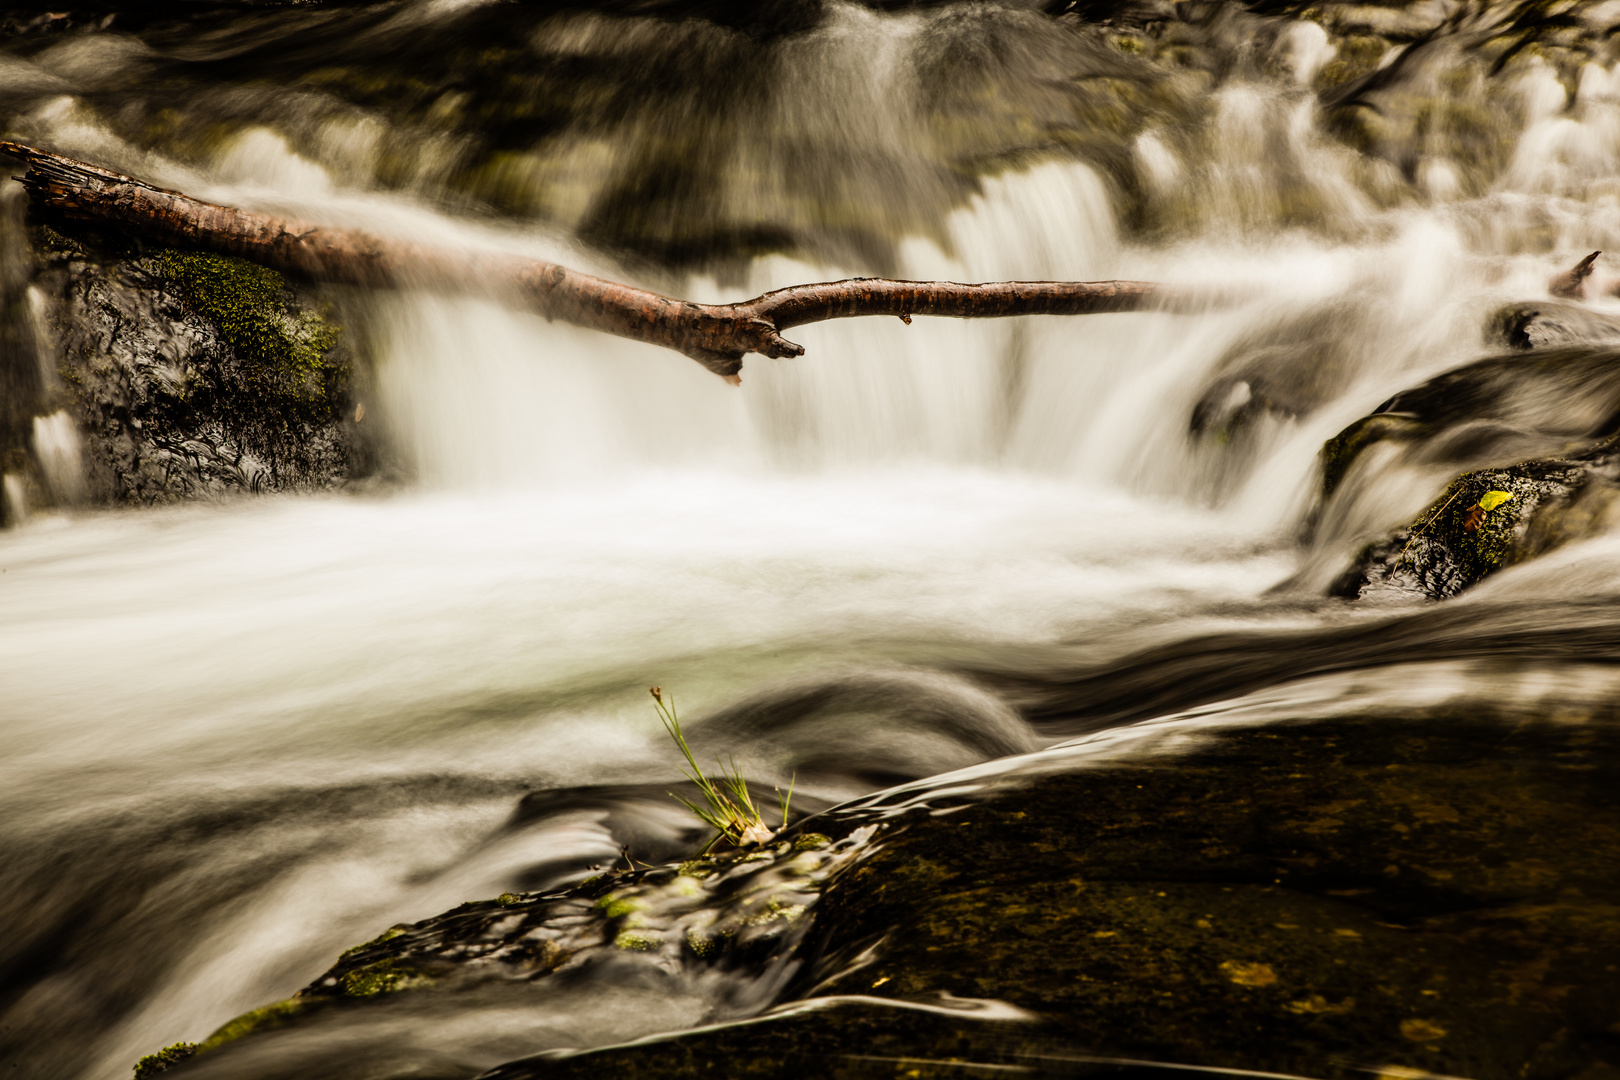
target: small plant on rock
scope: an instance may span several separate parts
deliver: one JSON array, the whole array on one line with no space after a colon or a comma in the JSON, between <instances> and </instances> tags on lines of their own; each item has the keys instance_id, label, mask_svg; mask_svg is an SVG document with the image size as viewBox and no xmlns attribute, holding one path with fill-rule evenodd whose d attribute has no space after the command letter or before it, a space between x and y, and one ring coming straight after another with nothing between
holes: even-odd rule
<instances>
[{"instance_id":1,"label":"small plant on rock","mask_svg":"<svg viewBox=\"0 0 1620 1080\"><path fill-rule=\"evenodd\" d=\"M717 760L721 775L718 780L703 774L682 733L672 694L666 696L659 686L650 690L663 725L682 753L687 763L686 774L700 789L707 805L701 806L680 795L670 793L704 822L716 830L716 834L699 854L704 854L723 838L735 846L768 842L777 832L765 824L760 810L751 798L746 781L733 758L728 767ZM787 796L782 801L782 827L786 827L793 788L791 783Z\"/></svg>"}]
</instances>

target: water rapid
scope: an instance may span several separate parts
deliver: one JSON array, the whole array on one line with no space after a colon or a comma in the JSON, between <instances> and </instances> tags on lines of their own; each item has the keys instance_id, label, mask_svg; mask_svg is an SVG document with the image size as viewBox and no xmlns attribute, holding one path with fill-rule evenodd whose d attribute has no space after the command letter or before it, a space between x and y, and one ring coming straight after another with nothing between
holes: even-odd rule
<instances>
[{"instance_id":1,"label":"water rapid","mask_svg":"<svg viewBox=\"0 0 1620 1080\"><path fill-rule=\"evenodd\" d=\"M72 427L48 413L31 430L57 495L0 536L0 912L0 1043L28 1077L122 1079L138 1057L304 987L346 947L475 898L578 881L621 858L613 790L637 793L649 857L679 829L660 800L680 771L645 689L672 689L701 753L732 752L759 785L789 784L816 806L1043 747L1087 731L1260 694L1271 709L1323 695L1369 707L1396 686L1460 695L1511 656L1497 699L1603 698L1611 640L1620 548L1603 537L1498 576L1446 610L1410 600L1356 606L1322 594L1358 546L1425 507L1449 478L1446 464L1369 460L1328 514L1318 504L1321 444L1396 392L1491 351L1489 312L1544 290L1571 256L1618 242L1619 74L1594 61L1571 90L1548 65L1519 69L1492 124L1511 149L1494 172L1432 130L1406 171L1337 139L1310 84L1333 50L1314 22L1274 36L1260 68L1207 85L1156 83L1153 119L1108 143L1053 136L1051 70L1083 62L1089 86L1130 78L1048 15L1014 5L956 4L885 12L858 5L787 5L742 22L425 0L214 17L187 35L137 16L41 44L22 34L0 58L5 124L20 136L217 200L461 248L523 252L701 300L739 300L778 286L864 274L956 281L1138 279L1240 289L1243 299L1197 311L994 321L851 319L800 328L800 360L749 359L737 390L675 354L546 321L481 293L340 296L370 373L358 396L393 472L345 490L115 510L85 506ZM470 1075L523 1053L606 1044L759 1012L780 986L741 978L600 979L519 1009L501 999L450 1017L395 1018L386 1033L326 1032L328 1059L387 1044L385 1075ZM517 98L570 70L595 119L491 118L498 70ZM489 52L481 83L424 67L409 116L383 101L410 81L362 61ZM515 827L513 811L528 792L563 792L560 808ZM308 1075L291 1049L250 1075ZM1574 627L1586 644L1536 649L1542 634Z\"/></svg>"}]
</instances>

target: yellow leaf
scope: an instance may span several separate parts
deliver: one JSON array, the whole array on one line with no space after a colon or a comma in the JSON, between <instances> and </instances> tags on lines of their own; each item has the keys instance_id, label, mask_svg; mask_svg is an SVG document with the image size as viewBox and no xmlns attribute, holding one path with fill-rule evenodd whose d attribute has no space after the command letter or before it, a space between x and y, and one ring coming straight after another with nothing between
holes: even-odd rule
<instances>
[{"instance_id":1,"label":"yellow leaf","mask_svg":"<svg viewBox=\"0 0 1620 1080\"><path fill-rule=\"evenodd\" d=\"M1492 511L1502 504L1514 498L1513 493L1499 490L1491 490L1484 494L1480 499L1478 504L1481 509L1487 512Z\"/></svg>"}]
</instances>

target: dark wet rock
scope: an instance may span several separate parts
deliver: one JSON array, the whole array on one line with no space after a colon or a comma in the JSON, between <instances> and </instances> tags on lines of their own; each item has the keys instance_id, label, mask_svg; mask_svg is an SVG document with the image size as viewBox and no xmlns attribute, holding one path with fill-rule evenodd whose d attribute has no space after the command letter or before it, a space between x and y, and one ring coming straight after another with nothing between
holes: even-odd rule
<instances>
[{"instance_id":1,"label":"dark wet rock","mask_svg":"<svg viewBox=\"0 0 1620 1080\"><path fill-rule=\"evenodd\" d=\"M1214 367L1215 377L1194 406L1189 422L1190 433L1226 442L1264 418L1295 419L1306 415L1342 391L1353 376L1355 359L1351 347L1365 313L1362 305L1341 302L1277 321L1249 333L1229 347Z\"/></svg>"},{"instance_id":2,"label":"dark wet rock","mask_svg":"<svg viewBox=\"0 0 1620 1080\"><path fill-rule=\"evenodd\" d=\"M687 865L605 876L567 893L501 896L390 933L350 953L297 997L298 1009L369 1011L494 980L533 987L609 957L662 969L718 966L757 972L774 964L793 974L764 1016L630 1044L515 1061L486 1075L506 1079L579 1076L892 1075L896 1058L936 1076L950 1063L1052 1067L1090 1055L1337 1078L1396 1068L1493 1080L1552 1080L1616 1069L1620 958L1620 718L1605 706L1566 710L1556 720L1491 705L1278 722L1188 720L1140 727L879 794L810 819L775 845ZM215 1060L215 1076L241 1048L282 1037L266 1027L207 1049L175 1075ZM292 1031L309 1019L283 1012L275 1022Z\"/></svg>"},{"instance_id":3,"label":"dark wet rock","mask_svg":"<svg viewBox=\"0 0 1620 1080\"><path fill-rule=\"evenodd\" d=\"M943 818L949 825L929 830L920 820L953 800L906 812L873 853L840 878L817 910L818 993L862 993L915 1001L934 994L997 999L1035 1012L1081 1047L1193 1064L1332 1075L1354 1060L1481 1077L1535 1074L1537 1055L1554 1050L1589 1064L1609 1055L1605 1033L1620 1003L1587 1010L1620 959L1620 923L1613 903L1620 871L1590 861L1598 851L1620 851L1620 804L1605 780L1620 762L1612 725L1478 722L1452 715L1437 723L1388 717L1228 730L1180 744L1175 724L1114 762L1046 776ZM1563 858L1543 846L1568 827L1579 837ZM853 963L852 946L885 935L869 962Z\"/></svg>"},{"instance_id":4,"label":"dark wet rock","mask_svg":"<svg viewBox=\"0 0 1620 1080\"><path fill-rule=\"evenodd\" d=\"M682 972L744 972L737 984L746 988L755 974L783 968L808 926L807 911L831 873L861 851L860 836L835 843L827 836L801 830L773 844L643 870L606 872L570 889L541 893L507 893L491 900L466 903L443 915L414 924L399 925L344 953L333 967L294 996L236 1018L199 1043L194 1066L206 1075L282 1075L327 1055L327 1046L317 1045L307 1063L296 1040L302 1031L334 1027L364 1010L412 1009L430 998L439 1009L476 1008L492 999L523 1008L526 988L582 986L599 977L617 986L642 974L661 981L662 993L676 994ZM264 1073L238 1071L235 1058L279 1037L290 1038L275 1068ZM762 1002L728 1001L723 993L707 1006L719 1020L758 1011Z\"/></svg>"},{"instance_id":5,"label":"dark wet rock","mask_svg":"<svg viewBox=\"0 0 1620 1080\"><path fill-rule=\"evenodd\" d=\"M1356 597L1378 588L1400 589L1442 600L1455 595L1498 570L1533 559L1566 543L1607 532L1620 522L1616 505L1620 492L1620 445L1610 438L1576 455L1528 461L1507 468L1470 472L1458 478L1416 522L1367 548L1332 590L1337 595Z\"/></svg>"},{"instance_id":6,"label":"dark wet rock","mask_svg":"<svg viewBox=\"0 0 1620 1080\"><path fill-rule=\"evenodd\" d=\"M1455 478L1418 516L1368 541L1364 532L1350 568L1321 582L1335 595L1355 597L1385 586L1438 599L1454 596L1492 573L1610 527L1613 492L1620 475L1613 438L1620 427L1620 350L1588 344L1492 357L1461 366L1396 395L1328 441L1322 449L1322 496L1316 519L1347 518L1356 500L1372 500L1400 469L1431 476L1441 468ZM1536 305L1556 312L1565 325L1577 324L1574 305Z\"/></svg>"},{"instance_id":7,"label":"dark wet rock","mask_svg":"<svg viewBox=\"0 0 1620 1080\"><path fill-rule=\"evenodd\" d=\"M355 420L353 357L327 307L292 290L278 274L239 260L167 249L144 251L118 239L86 233L69 236L43 223L30 231L41 264L32 284L46 332L39 348L54 385L28 404L55 426L65 460L51 462L37 433L33 450L47 479L55 478L55 501L148 504L245 492L332 488L370 469L371 450Z\"/></svg>"},{"instance_id":8,"label":"dark wet rock","mask_svg":"<svg viewBox=\"0 0 1620 1080\"><path fill-rule=\"evenodd\" d=\"M1620 342L1620 317L1595 311L1583 305L1563 300L1547 300L1507 305L1497 310L1489 320L1488 333L1493 341L1510 348L1530 350Z\"/></svg>"},{"instance_id":9,"label":"dark wet rock","mask_svg":"<svg viewBox=\"0 0 1620 1080\"><path fill-rule=\"evenodd\" d=\"M1359 459L1375 444L1390 443L1399 446L1403 461L1410 464L1506 465L1517 459L1553 453L1580 442L1613 434L1620 423L1620 349L1573 347L1491 357L1456 368L1394 396L1327 442L1323 449L1323 499L1331 499Z\"/></svg>"}]
</instances>

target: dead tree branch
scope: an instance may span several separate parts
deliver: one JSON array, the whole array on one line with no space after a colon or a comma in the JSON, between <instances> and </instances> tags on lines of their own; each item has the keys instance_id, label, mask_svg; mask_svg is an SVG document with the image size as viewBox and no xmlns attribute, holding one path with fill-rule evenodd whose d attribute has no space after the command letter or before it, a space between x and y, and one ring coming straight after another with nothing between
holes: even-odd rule
<instances>
[{"instance_id":1,"label":"dead tree branch","mask_svg":"<svg viewBox=\"0 0 1620 1080\"><path fill-rule=\"evenodd\" d=\"M802 356L805 348L781 336L788 328L832 319L867 315L981 317L1069 315L1183 307L1200 301L1152 283L1135 281L954 283L863 278L788 287L736 304L696 304L595 277L555 263L453 251L375 237L355 230L326 228L206 202L67 157L14 142L0 141L0 151L28 162L22 182L37 205L69 218L110 225L161 243L239 257L306 280L376 287L409 286L456 290L501 279L516 287L523 303L549 318L676 350L735 383L745 354L752 352L775 358Z\"/></svg>"}]
</instances>

